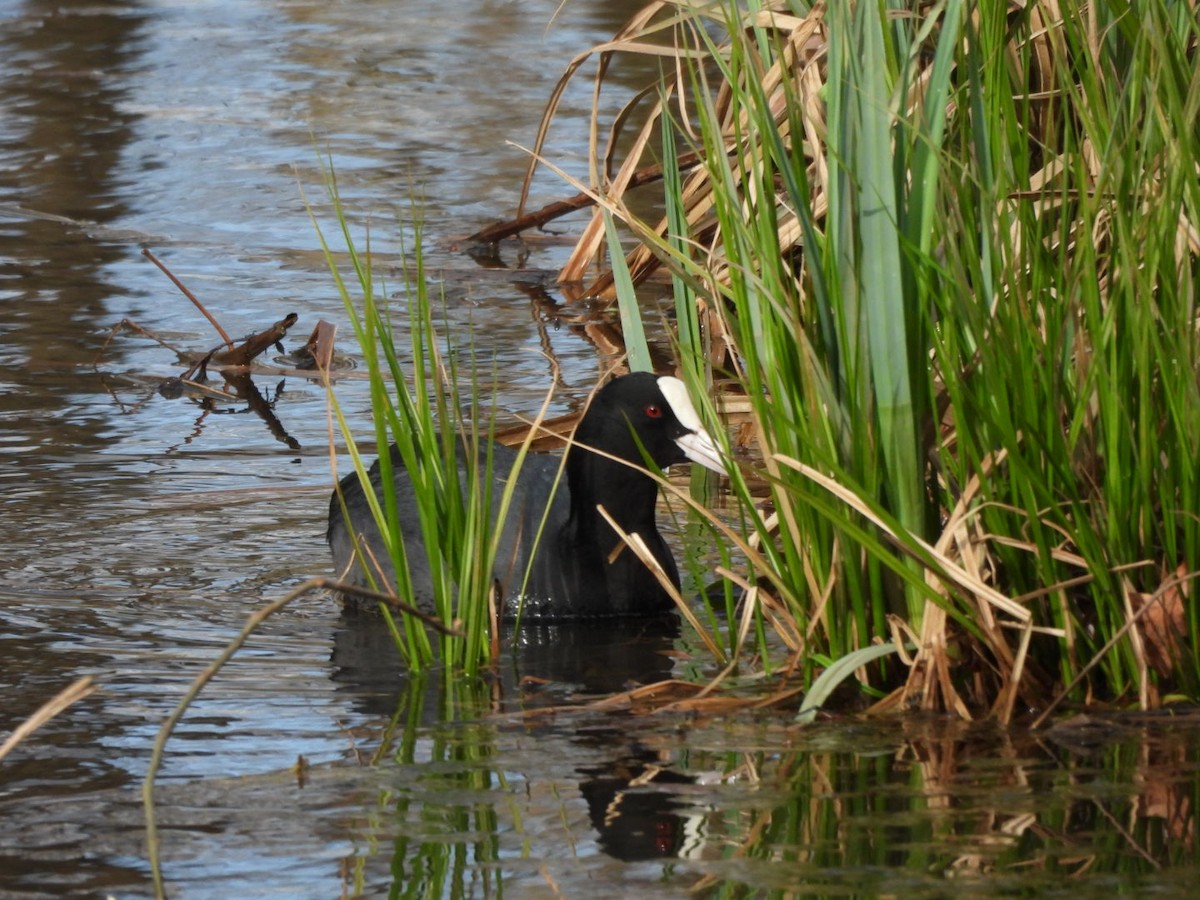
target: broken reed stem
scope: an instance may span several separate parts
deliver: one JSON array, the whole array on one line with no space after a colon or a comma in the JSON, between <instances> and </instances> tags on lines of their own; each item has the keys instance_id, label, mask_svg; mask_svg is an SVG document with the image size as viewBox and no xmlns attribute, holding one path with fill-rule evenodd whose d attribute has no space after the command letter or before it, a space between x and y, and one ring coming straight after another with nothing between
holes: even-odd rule
<instances>
[{"instance_id":1,"label":"broken reed stem","mask_svg":"<svg viewBox=\"0 0 1200 900\"><path fill-rule=\"evenodd\" d=\"M715 640L701 625L677 586L671 580L658 561L651 553L640 535L625 532L602 505L598 505L596 509L617 535L621 542L614 550L614 555L626 548L631 552L649 569L665 592L673 599L677 610L685 618L705 644L707 648L719 662L726 662L726 655Z\"/></svg>"},{"instance_id":2,"label":"broken reed stem","mask_svg":"<svg viewBox=\"0 0 1200 900\"><path fill-rule=\"evenodd\" d=\"M31 734L74 703L90 695L97 689L92 676L83 676L66 687L40 707L10 734L0 747L0 762L4 759L15 747Z\"/></svg>"},{"instance_id":3,"label":"broken reed stem","mask_svg":"<svg viewBox=\"0 0 1200 900\"><path fill-rule=\"evenodd\" d=\"M186 693L161 726L153 747L142 790L148 856L156 898L166 898L166 892L161 870L160 851L154 805L155 780L162 763L166 745L178 722L206 685L243 645L264 621L296 599L314 590L325 589L369 599L376 599L394 605L408 613L419 617L427 624L448 635L462 636L457 629L445 626L440 621L389 595L325 578L312 578L299 585L289 593L259 609L249 616L241 631L224 649L193 681Z\"/></svg>"},{"instance_id":4,"label":"broken reed stem","mask_svg":"<svg viewBox=\"0 0 1200 900\"><path fill-rule=\"evenodd\" d=\"M159 268L172 282L196 307L213 326L227 346L233 346L234 342L216 320L193 293L147 248L142 248L142 254Z\"/></svg>"}]
</instances>

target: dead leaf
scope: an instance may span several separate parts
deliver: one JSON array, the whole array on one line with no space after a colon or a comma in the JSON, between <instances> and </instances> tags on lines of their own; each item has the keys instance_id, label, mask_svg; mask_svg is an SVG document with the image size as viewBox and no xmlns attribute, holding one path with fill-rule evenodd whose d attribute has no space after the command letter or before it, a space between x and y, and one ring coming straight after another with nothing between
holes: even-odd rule
<instances>
[{"instance_id":1,"label":"dead leaf","mask_svg":"<svg viewBox=\"0 0 1200 900\"><path fill-rule=\"evenodd\" d=\"M1148 664L1162 677L1171 677L1183 656L1184 638L1187 633L1187 614L1185 602L1189 597L1191 584L1190 573L1182 564L1164 582L1154 594L1136 593L1132 598L1135 610L1139 615L1137 626L1144 642Z\"/></svg>"}]
</instances>

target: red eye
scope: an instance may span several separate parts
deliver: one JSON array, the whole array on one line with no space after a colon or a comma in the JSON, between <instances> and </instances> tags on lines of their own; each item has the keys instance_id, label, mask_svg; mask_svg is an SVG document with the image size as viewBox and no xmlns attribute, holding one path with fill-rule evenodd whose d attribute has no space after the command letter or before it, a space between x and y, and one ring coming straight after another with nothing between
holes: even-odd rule
<instances>
[{"instance_id":1,"label":"red eye","mask_svg":"<svg viewBox=\"0 0 1200 900\"><path fill-rule=\"evenodd\" d=\"M645 413L648 418L657 419L662 417L663 413L662 409L659 405L651 403L646 406L644 410Z\"/></svg>"}]
</instances>

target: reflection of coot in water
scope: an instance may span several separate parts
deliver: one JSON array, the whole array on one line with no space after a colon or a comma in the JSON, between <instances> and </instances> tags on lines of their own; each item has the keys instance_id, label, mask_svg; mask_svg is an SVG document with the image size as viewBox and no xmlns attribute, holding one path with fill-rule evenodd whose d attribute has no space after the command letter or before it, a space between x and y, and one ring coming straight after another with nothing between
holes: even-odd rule
<instances>
[{"instance_id":1,"label":"reflection of coot in water","mask_svg":"<svg viewBox=\"0 0 1200 900\"><path fill-rule=\"evenodd\" d=\"M610 856L627 861L675 857L689 858L701 852L705 839L705 816L691 809L672 791L657 789L656 785L681 785L695 783L693 778L662 767L653 752L635 747L629 753L604 766L581 769L580 790L588 805L589 817L598 834L600 846ZM614 732L610 738L618 747L625 738Z\"/></svg>"},{"instance_id":2,"label":"reflection of coot in water","mask_svg":"<svg viewBox=\"0 0 1200 900\"><path fill-rule=\"evenodd\" d=\"M352 605L344 607L334 632L331 659L333 681L355 696L356 705L366 714L389 716L395 712L402 695L407 689L407 673L391 635L378 614Z\"/></svg>"},{"instance_id":3,"label":"reflection of coot in water","mask_svg":"<svg viewBox=\"0 0 1200 900\"><path fill-rule=\"evenodd\" d=\"M674 661L670 652L680 632L678 619L674 615L630 621L599 620L587 623L530 624L507 632L512 646L500 664L511 672L512 684L520 684L523 678L541 679L589 695L614 693L639 685L660 681L671 676Z\"/></svg>"},{"instance_id":4,"label":"reflection of coot in water","mask_svg":"<svg viewBox=\"0 0 1200 900\"><path fill-rule=\"evenodd\" d=\"M711 438L704 429L681 380L639 372L614 379L597 392L575 430L576 445L567 450L563 479L558 458L531 454L525 458L517 475L511 505L499 527L499 546L493 576L504 598L503 616L525 622L658 615L673 609L673 602L649 568L625 544L596 508L601 505L627 534L637 534L677 587L679 583L675 562L655 523L656 481L639 468L647 457L660 468L692 460L720 473L724 471ZM367 548L366 558L381 566L381 582L395 584L390 558L356 474L345 477L331 499L328 537L338 575L360 584L368 581L355 554L354 534ZM432 581L419 521L416 492L397 447L391 453L397 514L417 605L432 606ZM518 456L512 449L497 445L491 448L492 500L498 507ZM369 472L377 493L382 489L379 462Z\"/></svg>"},{"instance_id":5,"label":"reflection of coot in water","mask_svg":"<svg viewBox=\"0 0 1200 900\"><path fill-rule=\"evenodd\" d=\"M591 622L529 625L504 630L505 649L496 664L502 702L515 701L523 692L536 691L545 698L538 705L575 700L578 695L612 694L638 684L653 683L670 677L673 665L672 650L680 629L676 616L632 620L598 620ZM334 679L359 696L358 701L364 712L385 715L393 713L402 692L407 689L404 665L379 614L349 606L344 610L334 635L332 658Z\"/></svg>"},{"instance_id":6,"label":"reflection of coot in water","mask_svg":"<svg viewBox=\"0 0 1200 900\"><path fill-rule=\"evenodd\" d=\"M680 632L678 620L672 617L531 625L505 631L505 649L496 666L498 711L534 708L574 702L669 678L673 667L672 650ZM603 851L616 858L630 860L691 856L704 845L704 817L680 802L676 794L655 786L692 783L693 779L661 767L655 754L643 748L628 734L605 725L598 729L591 719L579 730L563 731L568 720L561 719L540 738L559 747L545 752L574 760L583 746L591 759L610 757L612 761L581 769L579 787ZM419 721L430 726L442 721L446 708L438 699L447 686L435 677L419 684L408 677L389 634L374 613L348 606L334 635L333 678L354 695L357 707L365 714L391 717L406 705L421 704ZM522 718L518 729L537 727ZM414 689L424 692L417 698L408 693Z\"/></svg>"}]
</instances>

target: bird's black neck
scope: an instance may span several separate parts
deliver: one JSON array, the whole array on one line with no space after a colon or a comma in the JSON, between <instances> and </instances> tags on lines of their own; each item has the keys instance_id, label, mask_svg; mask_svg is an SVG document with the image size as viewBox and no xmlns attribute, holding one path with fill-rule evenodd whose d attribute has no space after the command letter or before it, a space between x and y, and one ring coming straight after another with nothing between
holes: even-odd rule
<instances>
[{"instance_id":1,"label":"bird's black neck","mask_svg":"<svg viewBox=\"0 0 1200 900\"><path fill-rule=\"evenodd\" d=\"M673 557L657 528L655 512L658 485L649 475L616 461L603 458L580 447L573 447L567 464L571 506L570 519L562 534L564 550L578 560L581 572L590 572L596 580L586 588L603 592L607 612L649 614L669 610L673 604L654 573L622 539L596 507L602 507L625 534L637 534L672 583L679 587L679 578Z\"/></svg>"},{"instance_id":2,"label":"bird's black neck","mask_svg":"<svg viewBox=\"0 0 1200 900\"><path fill-rule=\"evenodd\" d=\"M656 531L655 508L657 485L648 475L623 463L600 456L581 447L573 447L567 465L571 504L571 521L581 539L590 539L600 535L616 535L596 507L602 506L617 524L627 532Z\"/></svg>"}]
</instances>

